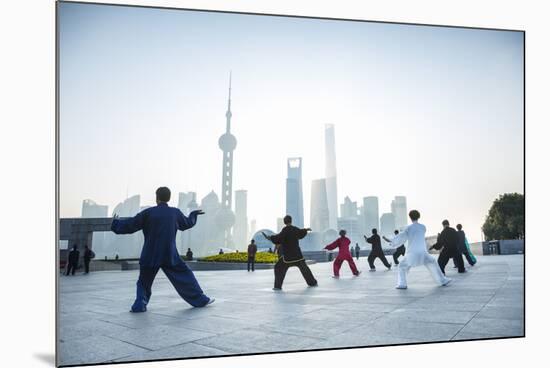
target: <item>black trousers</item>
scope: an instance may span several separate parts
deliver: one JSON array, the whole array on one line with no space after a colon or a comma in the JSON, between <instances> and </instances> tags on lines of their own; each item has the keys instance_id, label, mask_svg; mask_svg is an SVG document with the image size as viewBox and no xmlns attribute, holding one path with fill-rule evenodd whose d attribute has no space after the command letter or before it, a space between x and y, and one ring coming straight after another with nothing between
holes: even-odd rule
<instances>
[{"instance_id":1,"label":"black trousers","mask_svg":"<svg viewBox=\"0 0 550 368\"><path fill-rule=\"evenodd\" d=\"M356 251L356 259L359 260L360 256L360 251Z\"/></svg>"},{"instance_id":2,"label":"black trousers","mask_svg":"<svg viewBox=\"0 0 550 368\"><path fill-rule=\"evenodd\" d=\"M274 268L275 279L274 284L274 288L278 289L282 288L282 285L287 272L288 268L294 266L298 267L307 284L310 286L314 286L317 285L317 281L314 277L312 273L305 260L295 261L297 262L288 263L284 262L283 257L280 257Z\"/></svg>"},{"instance_id":3,"label":"black trousers","mask_svg":"<svg viewBox=\"0 0 550 368\"><path fill-rule=\"evenodd\" d=\"M368 261L370 268L371 269L375 269L374 262L376 258L378 258L382 261L385 266L385 267L390 268L391 266L387 260L383 252L371 252L368 257Z\"/></svg>"},{"instance_id":4,"label":"black trousers","mask_svg":"<svg viewBox=\"0 0 550 368\"><path fill-rule=\"evenodd\" d=\"M74 275L78 264L70 262L67 264L66 275L69 275L70 272L73 276Z\"/></svg>"},{"instance_id":5,"label":"black trousers","mask_svg":"<svg viewBox=\"0 0 550 368\"><path fill-rule=\"evenodd\" d=\"M84 260L85 272L85 273L89 273L90 260Z\"/></svg>"},{"instance_id":6,"label":"black trousers","mask_svg":"<svg viewBox=\"0 0 550 368\"><path fill-rule=\"evenodd\" d=\"M461 254L455 249L451 249L443 248L438 258L438 263L444 275L445 273L445 268L449 260L452 258L454 262L458 269L458 272L461 273L465 272L464 262L462 258L462 254Z\"/></svg>"},{"instance_id":7,"label":"black trousers","mask_svg":"<svg viewBox=\"0 0 550 368\"><path fill-rule=\"evenodd\" d=\"M401 256L404 256L405 254L405 247L406 246L402 245L398 247L397 246L396 250L393 255L393 259L395 264L398 265L399 263L398 259L400 255Z\"/></svg>"},{"instance_id":8,"label":"black trousers","mask_svg":"<svg viewBox=\"0 0 550 368\"><path fill-rule=\"evenodd\" d=\"M255 256L248 256L247 266L247 270L250 271L250 270L254 271L255 263Z\"/></svg>"}]
</instances>

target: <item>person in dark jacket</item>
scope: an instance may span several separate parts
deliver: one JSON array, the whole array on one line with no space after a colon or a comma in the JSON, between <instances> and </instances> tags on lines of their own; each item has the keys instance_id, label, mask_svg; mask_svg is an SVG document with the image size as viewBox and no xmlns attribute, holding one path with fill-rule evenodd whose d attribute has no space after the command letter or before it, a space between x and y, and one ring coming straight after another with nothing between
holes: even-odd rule
<instances>
[{"instance_id":1,"label":"person in dark jacket","mask_svg":"<svg viewBox=\"0 0 550 368\"><path fill-rule=\"evenodd\" d=\"M457 231L453 228L449 226L449 221L445 219L442 223L444 228L437 238L436 242L430 249L440 250L440 254L438 258L438 263L444 275L445 273L445 268L449 260L452 258L457 266L459 274L466 272L461 254L459 253L458 248L459 237Z\"/></svg>"},{"instance_id":2,"label":"person in dark jacket","mask_svg":"<svg viewBox=\"0 0 550 368\"><path fill-rule=\"evenodd\" d=\"M193 253L191 249L192 248L188 248L188 251L186 253L186 260L188 261L192 261L193 259Z\"/></svg>"},{"instance_id":3,"label":"person in dark jacket","mask_svg":"<svg viewBox=\"0 0 550 368\"><path fill-rule=\"evenodd\" d=\"M89 267L91 260L91 259L95 258L95 254L86 244L83 257L85 268L85 274L88 274L89 272Z\"/></svg>"},{"instance_id":4,"label":"person in dark jacket","mask_svg":"<svg viewBox=\"0 0 550 368\"><path fill-rule=\"evenodd\" d=\"M285 225L279 234L269 236L262 232L265 238L276 244L280 244L279 259L274 268L275 279L273 290L277 291L282 289L282 285L288 268L294 266L298 267L308 286L317 286L318 284L306 262L302 254L298 241L306 236L310 228L300 229L292 225L292 216L286 215L283 220Z\"/></svg>"},{"instance_id":5,"label":"person in dark jacket","mask_svg":"<svg viewBox=\"0 0 550 368\"><path fill-rule=\"evenodd\" d=\"M356 243L355 250L355 255L357 260L359 260L360 254L360 248L358 244L359 243Z\"/></svg>"},{"instance_id":6,"label":"person in dark jacket","mask_svg":"<svg viewBox=\"0 0 550 368\"><path fill-rule=\"evenodd\" d=\"M368 262L370 267L370 271L377 271L374 264L375 258L379 258L388 269L389 271L391 268L391 264L387 260L382 249L380 236L377 233L377 229L373 227L372 232L372 236L368 238L364 235L365 240L372 245L371 251L368 257Z\"/></svg>"},{"instance_id":7,"label":"person in dark jacket","mask_svg":"<svg viewBox=\"0 0 550 368\"><path fill-rule=\"evenodd\" d=\"M199 285L193 273L182 260L176 248L176 234L178 230L183 231L193 227L196 223L198 216L205 213L200 210L192 211L188 218L177 208L169 207L167 203L170 199L171 193L167 187L159 187L156 192L156 198L157 206L147 208L139 213L134 217L120 220L115 213L110 230L117 234L129 234L142 230L144 237L144 243L140 258L140 274L137 282L136 299L131 308L131 312L145 312L151 296L151 287L158 270L162 269L179 294L186 302L195 307L203 307L215 300L205 295Z\"/></svg>"},{"instance_id":8,"label":"person in dark jacket","mask_svg":"<svg viewBox=\"0 0 550 368\"><path fill-rule=\"evenodd\" d=\"M395 251L393 255L393 259L395 264L398 265L399 263L398 259L400 255L401 256L404 256L405 254L406 249L404 244L403 244L399 246L398 246ZM392 240L389 239L384 236L383 235L383 239L387 242L392 243ZM394 232L395 238L399 233L399 231L398 230L394 230Z\"/></svg>"},{"instance_id":9,"label":"person in dark jacket","mask_svg":"<svg viewBox=\"0 0 550 368\"><path fill-rule=\"evenodd\" d=\"M247 269L249 273L251 269L253 273L255 269L255 258L257 251L257 247L253 238L248 246L247 251Z\"/></svg>"},{"instance_id":10,"label":"person in dark jacket","mask_svg":"<svg viewBox=\"0 0 550 368\"><path fill-rule=\"evenodd\" d=\"M69 253L68 256L68 260L66 273L67 277L70 274L74 275L77 267L78 267L79 256L80 254L77 248L77 244L74 244L72 249Z\"/></svg>"}]
</instances>

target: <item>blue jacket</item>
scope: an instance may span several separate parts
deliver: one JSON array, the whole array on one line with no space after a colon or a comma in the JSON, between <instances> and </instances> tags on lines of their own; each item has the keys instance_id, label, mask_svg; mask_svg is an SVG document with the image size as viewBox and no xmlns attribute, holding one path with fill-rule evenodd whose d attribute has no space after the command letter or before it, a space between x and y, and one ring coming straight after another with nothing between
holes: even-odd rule
<instances>
[{"instance_id":1,"label":"blue jacket","mask_svg":"<svg viewBox=\"0 0 550 368\"><path fill-rule=\"evenodd\" d=\"M156 206L145 209L132 218L120 219L114 219L111 226L111 230L117 234L130 234L142 230L144 237L144 243L140 258L140 265L146 267L173 266L181 262L180 256L176 247L176 236L177 230L183 231L192 227L196 224L198 211L194 211L190 213L189 217L184 216L178 208L170 207L165 203L161 203Z\"/></svg>"}]
</instances>

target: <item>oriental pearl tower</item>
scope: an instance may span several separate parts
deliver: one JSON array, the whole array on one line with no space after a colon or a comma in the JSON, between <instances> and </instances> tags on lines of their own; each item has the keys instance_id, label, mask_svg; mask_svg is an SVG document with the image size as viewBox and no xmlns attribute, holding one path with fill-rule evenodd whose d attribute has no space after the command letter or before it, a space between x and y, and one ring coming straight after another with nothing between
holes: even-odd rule
<instances>
[{"instance_id":1,"label":"oriental pearl tower","mask_svg":"<svg viewBox=\"0 0 550 368\"><path fill-rule=\"evenodd\" d=\"M237 141L234 135L232 135L230 131L232 114L231 111L231 74L230 72L229 85L229 89L228 106L226 114L226 132L220 136L218 143L220 148L223 152L222 181L222 199L221 208L216 217L216 223L224 230L224 247L232 247L231 229L235 222L235 216L232 210L232 184L233 162L233 152L236 147Z\"/></svg>"}]
</instances>

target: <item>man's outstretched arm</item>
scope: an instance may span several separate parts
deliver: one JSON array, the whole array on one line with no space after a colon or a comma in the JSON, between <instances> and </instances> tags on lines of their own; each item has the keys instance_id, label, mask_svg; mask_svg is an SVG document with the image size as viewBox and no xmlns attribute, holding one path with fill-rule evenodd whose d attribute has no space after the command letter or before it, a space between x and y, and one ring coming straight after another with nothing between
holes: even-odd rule
<instances>
[{"instance_id":1,"label":"man's outstretched arm","mask_svg":"<svg viewBox=\"0 0 550 368\"><path fill-rule=\"evenodd\" d=\"M138 231L143 229L144 217L144 211L142 211L136 215L136 216L124 219L119 219L118 215L114 214L113 219L111 225L111 231L117 234L130 234Z\"/></svg>"},{"instance_id":2,"label":"man's outstretched arm","mask_svg":"<svg viewBox=\"0 0 550 368\"><path fill-rule=\"evenodd\" d=\"M190 213L188 218L180 211L178 211L178 229L182 231L186 230L193 227L196 223L197 222L197 218L199 215L206 214L201 210L195 210Z\"/></svg>"}]
</instances>

